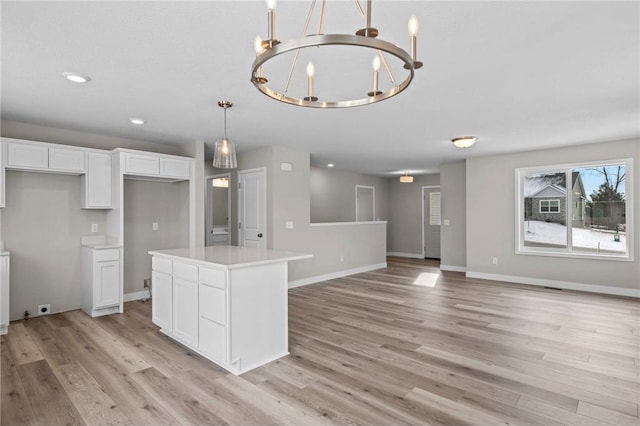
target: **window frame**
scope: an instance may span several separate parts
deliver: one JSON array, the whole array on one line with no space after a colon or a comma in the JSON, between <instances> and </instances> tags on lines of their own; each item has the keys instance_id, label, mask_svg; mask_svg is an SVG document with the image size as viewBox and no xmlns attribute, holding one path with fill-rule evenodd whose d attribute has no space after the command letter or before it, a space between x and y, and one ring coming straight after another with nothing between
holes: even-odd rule
<instances>
[{"instance_id":1,"label":"window frame","mask_svg":"<svg viewBox=\"0 0 640 426\"><path fill-rule=\"evenodd\" d=\"M561 213L560 208L560 200L556 200L550 199L544 200L542 198L539 202L539 213L546 214L557 214ZM548 211L543 211L542 208L542 204L543 202L548 203ZM553 211L551 208L551 202L555 202L557 210Z\"/></svg>"},{"instance_id":2,"label":"window frame","mask_svg":"<svg viewBox=\"0 0 640 426\"><path fill-rule=\"evenodd\" d=\"M635 261L634 246L634 213L633 208L636 197L634 192L633 159L628 158L597 161L559 164L553 165L515 168L515 254L526 255L603 260L630 261ZM614 166L623 165L625 169L625 218L627 250L624 254L601 253L597 254L587 252L573 251L572 231L573 227L570 219L566 219L567 237L566 248L534 247L524 245L525 226L524 213L524 178L529 175L556 172L554 173L564 172L567 177L566 181L568 186L570 185L572 171L580 168L589 168ZM573 203L565 199L567 218L573 218ZM540 212L547 214L552 214L552 212ZM567 193L571 193L568 188Z\"/></svg>"}]
</instances>

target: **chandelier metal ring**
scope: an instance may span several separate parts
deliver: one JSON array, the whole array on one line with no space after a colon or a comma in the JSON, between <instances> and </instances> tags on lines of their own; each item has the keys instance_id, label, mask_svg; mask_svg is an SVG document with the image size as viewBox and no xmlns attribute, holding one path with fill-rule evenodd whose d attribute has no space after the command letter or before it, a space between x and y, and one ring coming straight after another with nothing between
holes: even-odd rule
<instances>
[{"instance_id":1,"label":"chandelier metal ring","mask_svg":"<svg viewBox=\"0 0 640 426\"><path fill-rule=\"evenodd\" d=\"M388 99L400 93L408 87L414 76L414 61L409 53L392 43L379 39L357 35L343 34L318 34L306 36L300 39L281 42L273 46L257 56L253 63L252 68L251 80L255 87L268 97L292 105L316 108L342 108L366 105ZM408 75L403 81L382 93L358 99L330 101L312 101L294 97L275 91L261 81L265 80L259 76L259 69L267 62L275 57L288 52L312 47L331 46L333 45L343 45L376 50L390 54L402 61L404 69L408 69Z\"/></svg>"}]
</instances>

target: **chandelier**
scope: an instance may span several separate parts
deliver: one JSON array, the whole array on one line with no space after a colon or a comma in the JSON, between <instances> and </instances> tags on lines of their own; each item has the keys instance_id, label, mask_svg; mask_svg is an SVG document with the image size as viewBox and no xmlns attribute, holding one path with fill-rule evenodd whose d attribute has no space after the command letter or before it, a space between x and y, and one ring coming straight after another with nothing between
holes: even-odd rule
<instances>
[{"instance_id":1,"label":"chandelier","mask_svg":"<svg viewBox=\"0 0 640 426\"><path fill-rule=\"evenodd\" d=\"M355 0L356 9L364 20L365 27L357 30L354 34L323 34L326 8L326 0L321 0L321 9L317 33L309 33L310 26L317 0L312 0L301 38L292 40L280 41L276 38L276 0L266 0L268 12L268 38L263 40L259 35L255 41L254 48L256 52L256 57L252 65L251 81L258 90L271 98L292 105L319 108L344 108L365 105L383 101L404 91L410 84L414 76L414 71L422 67L423 63L416 59L418 22L416 17L412 15L408 25L410 41L410 53L390 42L377 38L379 31L371 25L371 0L367 0L364 11L359 0ZM312 48L321 48L327 46L344 46L361 49L370 49L373 57L372 68L372 83L369 90L363 90L361 97L346 96L338 99L323 99L321 93L316 93L314 85L316 69L311 60L306 67L307 81L306 96L294 95L289 93L292 78L296 68L301 50ZM286 53L293 54L293 59L283 88L276 89L269 87L268 73L264 71L268 62ZM397 80L390 65L390 60L398 61L403 66L398 68L405 74L404 79ZM390 81L389 87L381 90L379 82L380 67L383 66Z\"/></svg>"}]
</instances>

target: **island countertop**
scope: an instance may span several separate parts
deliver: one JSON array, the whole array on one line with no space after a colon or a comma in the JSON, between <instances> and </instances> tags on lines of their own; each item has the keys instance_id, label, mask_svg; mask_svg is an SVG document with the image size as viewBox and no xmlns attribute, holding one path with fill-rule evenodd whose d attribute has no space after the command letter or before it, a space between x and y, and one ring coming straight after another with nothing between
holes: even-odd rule
<instances>
[{"instance_id":1,"label":"island countertop","mask_svg":"<svg viewBox=\"0 0 640 426\"><path fill-rule=\"evenodd\" d=\"M283 251L245 247L229 246L208 246L210 247L188 248L182 248L165 250L149 251L149 255L177 259L186 259L204 265L212 265L227 269L241 268L250 266L288 261L306 259L313 257L312 255Z\"/></svg>"}]
</instances>

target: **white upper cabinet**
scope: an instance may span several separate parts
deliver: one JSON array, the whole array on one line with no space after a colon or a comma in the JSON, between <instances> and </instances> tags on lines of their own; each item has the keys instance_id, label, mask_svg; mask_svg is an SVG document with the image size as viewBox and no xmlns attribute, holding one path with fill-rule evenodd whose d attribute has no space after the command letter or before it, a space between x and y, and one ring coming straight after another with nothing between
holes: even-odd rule
<instances>
[{"instance_id":1,"label":"white upper cabinet","mask_svg":"<svg viewBox=\"0 0 640 426\"><path fill-rule=\"evenodd\" d=\"M21 142L7 142L7 157L6 166L12 168L43 170L48 170L49 166L49 150L47 145L41 144L32 144Z\"/></svg>"},{"instance_id":2,"label":"white upper cabinet","mask_svg":"<svg viewBox=\"0 0 640 426\"><path fill-rule=\"evenodd\" d=\"M112 208L112 162L111 155L107 153L89 152L87 155L87 169L86 174L81 177L82 192L81 207L85 209L107 209Z\"/></svg>"},{"instance_id":3,"label":"white upper cabinet","mask_svg":"<svg viewBox=\"0 0 640 426\"><path fill-rule=\"evenodd\" d=\"M85 154L84 150L78 149L57 148L50 147L48 154L48 166L51 171L73 172L82 173L85 171Z\"/></svg>"},{"instance_id":4,"label":"white upper cabinet","mask_svg":"<svg viewBox=\"0 0 640 426\"><path fill-rule=\"evenodd\" d=\"M124 153L124 174L139 175L151 175L158 176L160 173L160 169L159 156L151 154L139 154L126 152L128 153Z\"/></svg>"},{"instance_id":5,"label":"white upper cabinet","mask_svg":"<svg viewBox=\"0 0 640 426\"><path fill-rule=\"evenodd\" d=\"M160 157L160 175L162 176L189 179L190 175L190 161L187 159L183 159Z\"/></svg>"}]
</instances>

